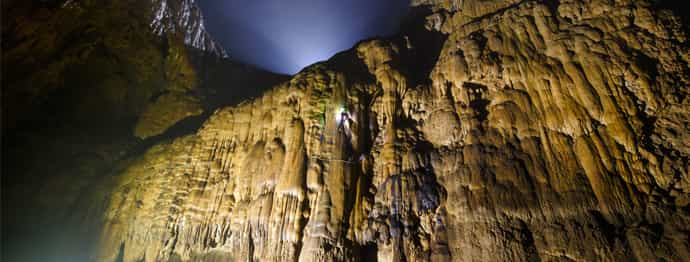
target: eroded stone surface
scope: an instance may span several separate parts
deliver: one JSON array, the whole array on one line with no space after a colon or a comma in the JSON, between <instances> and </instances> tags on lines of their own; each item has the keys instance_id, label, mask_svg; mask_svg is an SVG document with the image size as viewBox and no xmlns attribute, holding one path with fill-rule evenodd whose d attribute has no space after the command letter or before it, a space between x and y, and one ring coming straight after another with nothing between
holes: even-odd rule
<instances>
[{"instance_id":1,"label":"eroded stone surface","mask_svg":"<svg viewBox=\"0 0 690 262\"><path fill-rule=\"evenodd\" d=\"M159 141L184 133L194 132L208 115L221 106L235 104L248 97L254 97L263 90L282 81L283 77L221 58L217 46L203 29L203 21L194 0L143 1L84 1L62 0L35 1L5 0L0 3L2 40L1 107L2 119L2 190L2 249L0 261L93 261L93 250L100 233L103 211L108 203L103 200L108 195L120 165ZM160 24L152 24L156 10L168 11Z\"/></svg>"},{"instance_id":2,"label":"eroded stone surface","mask_svg":"<svg viewBox=\"0 0 690 262\"><path fill-rule=\"evenodd\" d=\"M125 261L190 260L280 260L321 261L344 260L417 261L652 260L682 261L690 257L688 237L688 139L688 53L680 19L643 1L423 1L427 5L426 28L445 36L441 50L429 50L428 38L411 32L404 40L371 40L342 55L304 70L290 81L245 104L217 111L196 134L155 147L124 171L110 204L100 260L111 261L121 254ZM437 52L438 58L433 68L420 68L418 55ZM415 70L431 72L421 80L412 76Z\"/></svg>"}]
</instances>

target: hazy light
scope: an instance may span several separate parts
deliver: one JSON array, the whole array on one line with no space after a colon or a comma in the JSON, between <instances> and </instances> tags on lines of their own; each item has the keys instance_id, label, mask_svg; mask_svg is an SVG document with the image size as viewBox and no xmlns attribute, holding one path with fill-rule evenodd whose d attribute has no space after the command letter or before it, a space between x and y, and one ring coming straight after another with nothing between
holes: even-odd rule
<instances>
[{"instance_id":1,"label":"hazy light","mask_svg":"<svg viewBox=\"0 0 690 262\"><path fill-rule=\"evenodd\" d=\"M340 108L336 110L335 118L337 123L340 124L343 119L343 113L345 113L345 109L344 107L340 107Z\"/></svg>"},{"instance_id":2,"label":"hazy light","mask_svg":"<svg viewBox=\"0 0 690 262\"><path fill-rule=\"evenodd\" d=\"M409 0L235 0L199 0L206 18L208 29L216 39L227 48L231 58L277 72L293 74L310 64L327 59L336 53L350 48L358 41L371 37L388 35L394 33L402 18L406 14Z\"/></svg>"}]
</instances>

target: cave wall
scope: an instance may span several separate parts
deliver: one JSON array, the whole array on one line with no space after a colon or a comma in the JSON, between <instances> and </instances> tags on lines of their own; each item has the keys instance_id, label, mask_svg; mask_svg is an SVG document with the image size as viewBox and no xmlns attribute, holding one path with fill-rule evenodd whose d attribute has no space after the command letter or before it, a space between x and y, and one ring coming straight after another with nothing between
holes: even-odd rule
<instances>
[{"instance_id":1,"label":"cave wall","mask_svg":"<svg viewBox=\"0 0 690 262\"><path fill-rule=\"evenodd\" d=\"M223 261L228 260L379 261L683 261L690 257L689 239L688 112L689 56L682 18L647 1L540 1L414 1L413 17L398 37L365 41L328 61L311 66L254 100L216 111L197 133L157 145L123 169L109 203L99 257L100 261Z\"/></svg>"},{"instance_id":2,"label":"cave wall","mask_svg":"<svg viewBox=\"0 0 690 262\"><path fill-rule=\"evenodd\" d=\"M325 62L308 67L290 80L220 58L228 55L204 32L202 15L193 1L4 1L2 6L3 240L3 261L236 261L241 260L380 261L685 261L690 256L689 103L687 98L690 73L686 18L667 1L595 0L416 0L399 36L367 40ZM250 95L254 99L234 105Z\"/></svg>"},{"instance_id":3,"label":"cave wall","mask_svg":"<svg viewBox=\"0 0 690 262\"><path fill-rule=\"evenodd\" d=\"M281 81L285 77L227 60L227 54L204 29L202 14L194 1L61 1L2 1L2 257L2 261L90 261L101 228L103 210L107 204L106 198L113 184L111 175L117 172L119 163L160 141L184 133L194 132L217 107L236 104L244 98L258 95L263 90Z\"/></svg>"}]
</instances>

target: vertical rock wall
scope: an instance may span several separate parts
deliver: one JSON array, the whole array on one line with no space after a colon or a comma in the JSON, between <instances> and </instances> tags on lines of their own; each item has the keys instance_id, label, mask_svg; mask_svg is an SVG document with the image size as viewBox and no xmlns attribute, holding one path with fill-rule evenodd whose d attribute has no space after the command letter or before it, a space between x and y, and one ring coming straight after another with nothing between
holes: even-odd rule
<instances>
[{"instance_id":1,"label":"vertical rock wall","mask_svg":"<svg viewBox=\"0 0 690 262\"><path fill-rule=\"evenodd\" d=\"M217 107L239 103L286 78L225 59L204 29L201 15L194 1L82 1L60 0L22 1L6 0L1 3L2 62L1 71L2 99L2 159L1 163L2 237L1 261L92 261L93 251L100 233L103 211L108 203L103 200L110 192L113 173L118 173L118 163L140 153L164 138L195 131ZM153 23L160 8L167 10L163 25Z\"/></svg>"},{"instance_id":2,"label":"vertical rock wall","mask_svg":"<svg viewBox=\"0 0 690 262\"><path fill-rule=\"evenodd\" d=\"M495 0L467 1L414 1L417 16L397 38L365 41L349 51L307 69L258 98L233 107L218 109L197 133L160 144L130 162L116 178L118 184L110 198L98 261L247 261L361 261L524 261L553 260L598 261L685 261L690 255L688 235L690 194L688 113L689 53L681 19L647 1L602 0L520 1Z\"/></svg>"}]
</instances>

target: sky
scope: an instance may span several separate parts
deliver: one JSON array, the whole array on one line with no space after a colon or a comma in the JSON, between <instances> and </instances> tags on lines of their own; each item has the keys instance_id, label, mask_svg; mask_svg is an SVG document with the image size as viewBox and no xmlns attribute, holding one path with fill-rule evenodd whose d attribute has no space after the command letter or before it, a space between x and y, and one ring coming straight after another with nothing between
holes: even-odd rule
<instances>
[{"instance_id":1,"label":"sky","mask_svg":"<svg viewBox=\"0 0 690 262\"><path fill-rule=\"evenodd\" d=\"M329 58L339 52L349 49L358 41L377 36L387 36L395 33L409 6L409 0L198 0L204 15L207 29L217 41L225 47L232 59L257 66L270 71L285 74L294 74L306 66Z\"/></svg>"}]
</instances>

